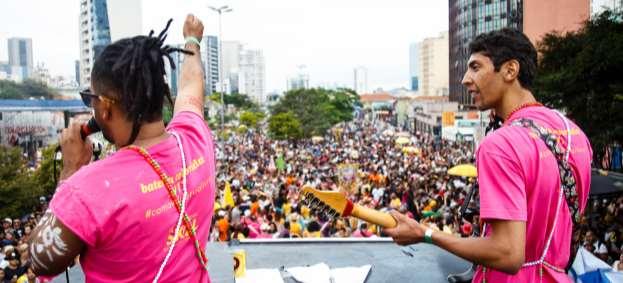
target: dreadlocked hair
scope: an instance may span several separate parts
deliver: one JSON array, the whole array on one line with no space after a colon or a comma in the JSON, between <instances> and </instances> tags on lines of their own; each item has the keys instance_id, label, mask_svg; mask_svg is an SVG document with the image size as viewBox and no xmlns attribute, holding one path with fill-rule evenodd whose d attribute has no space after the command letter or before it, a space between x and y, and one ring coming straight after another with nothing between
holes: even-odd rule
<instances>
[{"instance_id":1,"label":"dreadlocked hair","mask_svg":"<svg viewBox=\"0 0 623 283\"><path fill-rule=\"evenodd\" d=\"M165 62L163 58L167 58L172 69L177 68L171 56L174 51L189 55L194 55L191 51L164 45L172 19L170 19L165 27L158 36L154 37L154 30L150 32L148 36L137 36L119 40L107 46L97 58L94 63L91 75L94 87L103 93L111 90L116 94L114 98L118 101L125 113L128 120L133 122L132 133L128 144L133 143L137 136L142 123L148 123L162 119L162 113L165 97L172 106L173 103L168 85L165 80Z\"/></svg>"}]
</instances>

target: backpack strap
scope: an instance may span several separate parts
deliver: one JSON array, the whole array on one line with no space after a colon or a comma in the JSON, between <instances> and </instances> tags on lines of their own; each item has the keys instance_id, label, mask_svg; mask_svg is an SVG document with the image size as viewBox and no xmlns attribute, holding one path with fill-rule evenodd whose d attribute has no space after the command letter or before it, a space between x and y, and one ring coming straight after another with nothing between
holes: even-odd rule
<instances>
[{"instance_id":1,"label":"backpack strap","mask_svg":"<svg viewBox=\"0 0 623 283\"><path fill-rule=\"evenodd\" d=\"M576 182L571 168L568 161L571 150L571 130L568 121L563 115L556 111L563 121L564 121L567 135L567 144L566 149L563 153L559 145L559 140L558 136L550 132L546 129L538 125L532 120L525 118L514 121L511 125L516 126L520 126L528 129L542 140L555 157L557 161L561 183L561 190L556 213L556 218L554 224L556 224L559 211L560 199L564 196L572 219L573 227L576 228L579 221L579 199L576 188ZM552 230L549 236L541 258L537 261L524 264L524 266L528 266L540 264L545 264L545 266L552 266L543 261L548 251L552 236L554 231ZM578 245L572 234L570 253L570 258L565 270L568 271L575 257Z\"/></svg>"}]
</instances>

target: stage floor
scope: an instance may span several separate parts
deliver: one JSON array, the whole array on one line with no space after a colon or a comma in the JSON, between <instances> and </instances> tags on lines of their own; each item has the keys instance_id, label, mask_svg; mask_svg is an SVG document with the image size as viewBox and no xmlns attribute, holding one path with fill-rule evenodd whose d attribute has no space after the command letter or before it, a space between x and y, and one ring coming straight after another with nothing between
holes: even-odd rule
<instances>
[{"instance_id":1,"label":"stage floor","mask_svg":"<svg viewBox=\"0 0 623 283\"><path fill-rule=\"evenodd\" d=\"M426 244L419 244L406 247L401 247L386 239L281 239L277 241L261 241L249 240L230 247L223 243L210 243L207 248L207 254L210 261L209 270L212 283L234 283L233 274L233 261L230 251L234 249L242 249L246 250L247 269L262 268L274 268L312 265L323 262L332 268L350 266L372 265L366 283L385 282L396 282L401 283L410 282L445 283L447 274L461 272L470 267L469 263L435 246ZM84 277L79 267L74 267L70 272L70 282L84 282ZM65 282L65 275L63 274L52 282L58 283Z\"/></svg>"}]
</instances>

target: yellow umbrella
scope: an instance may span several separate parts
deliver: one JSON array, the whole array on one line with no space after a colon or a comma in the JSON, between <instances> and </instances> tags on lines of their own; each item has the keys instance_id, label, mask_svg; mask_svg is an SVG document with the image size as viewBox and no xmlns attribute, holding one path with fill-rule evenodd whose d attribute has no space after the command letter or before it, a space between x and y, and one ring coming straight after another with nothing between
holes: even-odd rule
<instances>
[{"instance_id":1,"label":"yellow umbrella","mask_svg":"<svg viewBox=\"0 0 623 283\"><path fill-rule=\"evenodd\" d=\"M468 177L477 177L477 169L474 165L470 164L461 164L463 165L458 165L454 167L449 169L447 173L450 175Z\"/></svg>"},{"instance_id":2,"label":"yellow umbrella","mask_svg":"<svg viewBox=\"0 0 623 283\"><path fill-rule=\"evenodd\" d=\"M395 141L397 144L402 145L409 143L411 141L408 138L404 137L400 137L395 140Z\"/></svg>"},{"instance_id":3,"label":"yellow umbrella","mask_svg":"<svg viewBox=\"0 0 623 283\"><path fill-rule=\"evenodd\" d=\"M419 149L415 147L411 146L407 146L409 147L403 147L402 150L403 153L412 153L416 154L419 153Z\"/></svg>"},{"instance_id":4,"label":"yellow umbrella","mask_svg":"<svg viewBox=\"0 0 623 283\"><path fill-rule=\"evenodd\" d=\"M324 139L323 137L319 136L316 136L312 137L312 140L314 143L323 141Z\"/></svg>"}]
</instances>

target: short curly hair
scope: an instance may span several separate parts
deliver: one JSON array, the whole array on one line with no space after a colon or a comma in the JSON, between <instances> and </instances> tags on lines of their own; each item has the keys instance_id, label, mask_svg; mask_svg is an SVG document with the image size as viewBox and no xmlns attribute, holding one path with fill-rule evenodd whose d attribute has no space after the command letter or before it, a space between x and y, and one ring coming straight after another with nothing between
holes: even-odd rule
<instances>
[{"instance_id":1,"label":"short curly hair","mask_svg":"<svg viewBox=\"0 0 623 283\"><path fill-rule=\"evenodd\" d=\"M518 60L520 67L518 79L522 87L531 91L537 70L537 53L536 49L525 34L516 29L508 28L498 30L478 35L469 45L469 49L470 55L476 53L481 53L491 59L493 63L495 71L499 71L502 64L510 60Z\"/></svg>"}]
</instances>

